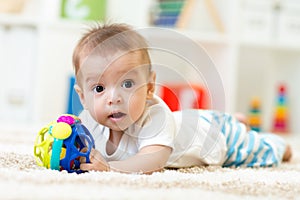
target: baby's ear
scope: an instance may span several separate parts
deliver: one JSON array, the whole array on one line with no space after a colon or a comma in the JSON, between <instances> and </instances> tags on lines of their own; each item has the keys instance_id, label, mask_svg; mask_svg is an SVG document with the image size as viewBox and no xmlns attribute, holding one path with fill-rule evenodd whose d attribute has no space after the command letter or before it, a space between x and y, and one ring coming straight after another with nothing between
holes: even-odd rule
<instances>
[{"instance_id":1,"label":"baby's ear","mask_svg":"<svg viewBox=\"0 0 300 200\"><path fill-rule=\"evenodd\" d=\"M153 71L152 70L149 77L149 81L147 85L147 99L152 99L155 91L155 85L156 77L156 73Z\"/></svg>"},{"instance_id":2,"label":"baby's ear","mask_svg":"<svg viewBox=\"0 0 300 200\"><path fill-rule=\"evenodd\" d=\"M80 99L80 101L83 107L86 108L85 103L84 95L82 90L79 85L75 84L74 87L74 89L77 93Z\"/></svg>"}]
</instances>

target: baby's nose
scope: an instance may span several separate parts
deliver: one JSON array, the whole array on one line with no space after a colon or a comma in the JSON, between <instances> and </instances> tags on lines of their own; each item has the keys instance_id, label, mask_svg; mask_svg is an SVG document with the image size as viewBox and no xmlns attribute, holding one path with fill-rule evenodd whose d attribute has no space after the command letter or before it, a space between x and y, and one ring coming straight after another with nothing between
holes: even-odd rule
<instances>
[{"instance_id":1,"label":"baby's nose","mask_svg":"<svg viewBox=\"0 0 300 200\"><path fill-rule=\"evenodd\" d=\"M122 103L122 97L120 93L121 92L119 92L115 89L114 89L109 92L108 101L107 101L109 105L113 105Z\"/></svg>"}]
</instances>

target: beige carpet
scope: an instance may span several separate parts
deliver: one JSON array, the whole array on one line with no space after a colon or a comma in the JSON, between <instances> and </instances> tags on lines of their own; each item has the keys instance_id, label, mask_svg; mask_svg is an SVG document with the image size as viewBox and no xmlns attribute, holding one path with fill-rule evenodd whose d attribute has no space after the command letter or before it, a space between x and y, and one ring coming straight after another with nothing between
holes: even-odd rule
<instances>
[{"instance_id":1,"label":"beige carpet","mask_svg":"<svg viewBox=\"0 0 300 200\"><path fill-rule=\"evenodd\" d=\"M236 169L216 167L194 168L176 170L168 170L150 175L127 174L92 172L78 175L44 169L37 166L32 155L36 129L22 129L18 129L14 130L8 129L1 130L0 137L0 146L1 150L0 157L0 199L140 199L182 199L186 198L191 199L239 199L243 198L252 199L300 199L300 133L297 137L294 135L287 138L290 142L294 151L292 161L277 168L240 168Z\"/></svg>"}]
</instances>

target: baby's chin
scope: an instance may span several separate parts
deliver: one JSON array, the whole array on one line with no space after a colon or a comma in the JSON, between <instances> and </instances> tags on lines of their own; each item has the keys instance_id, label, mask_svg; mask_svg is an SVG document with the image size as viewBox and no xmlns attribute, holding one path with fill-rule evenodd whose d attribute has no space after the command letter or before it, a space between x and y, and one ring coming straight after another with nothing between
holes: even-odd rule
<instances>
[{"instance_id":1,"label":"baby's chin","mask_svg":"<svg viewBox=\"0 0 300 200\"><path fill-rule=\"evenodd\" d=\"M129 128L132 123L130 124L120 124L108 125L107 127L111 130L117 132L123 132Z\"/></svg>"}]
</instances>

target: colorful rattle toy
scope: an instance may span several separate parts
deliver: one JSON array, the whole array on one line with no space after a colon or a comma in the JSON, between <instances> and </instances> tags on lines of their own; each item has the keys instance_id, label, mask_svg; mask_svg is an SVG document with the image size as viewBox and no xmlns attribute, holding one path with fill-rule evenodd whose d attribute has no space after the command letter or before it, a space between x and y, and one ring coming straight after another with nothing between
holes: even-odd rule
<instances>
[{"instance_id":1,"label":"colorful rattle toy","mask_svg":"<svg viewBox=\"0 0 300 200\"><path fill-rule=\"evenodd\" d=\"M94 148L94 140L92 136L88 130L81 122L79 118L73 115L66 114L60 116L57 120L52 122L46 126L41 129L37 135L36 140L34 146L34 155L36 159L37 165L56 170L66 170L70 173L74 172L79 173L84 172L80 168L80 164L79 157L86 157L86 162L90 162L89 157L92 148Z\"/></svg>"}]
</instances>

